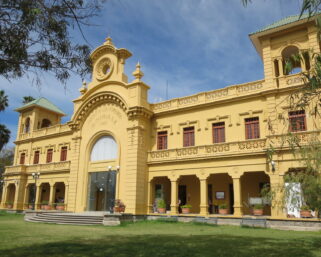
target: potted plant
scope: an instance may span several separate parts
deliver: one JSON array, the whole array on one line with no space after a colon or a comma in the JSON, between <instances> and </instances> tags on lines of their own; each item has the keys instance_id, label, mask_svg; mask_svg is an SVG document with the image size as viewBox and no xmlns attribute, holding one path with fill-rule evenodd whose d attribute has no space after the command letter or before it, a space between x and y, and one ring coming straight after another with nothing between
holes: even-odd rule
<instances>
[{"instance_id":1,"label":"potted plant","mask_svg":"<svg viewBox=\"0 0 321 257\"><path fill-rule=\"evenodd\" d=\"M56 205L55 208L56 210L63 211L65 210L65 204L63 202L59 202L54 205Z\"/></svg>"},{"instance_id":2,"label":"potted plant","mask_svg":"<svg viewBox=\"0 0 321 257\"><path fill-rule=\"evenodd\" d=\"M158 213L165 213L166 211L166 204L164 199L159 199L157 202L157 207Z\"/></svg>"},{"instance_id":3,"label":"potted plant","mask_svg":"<svg viewBox=\"0 0 321 257\"><path fill-rule=\"evenodd\" d=\"M220 204L219 205L219 214L224 215L228 214L228 207L226 203L222 203Z\"/></svg>"},{"instance_id":4,"label":"potted plant","mask_svg":"<svg viewBox=\"0 0 321 257\"><path fill-rule=\"evenodd\" d=\"M125 207L126 207L123 202L119 199L116 199L115 201L114 212L118 213L122 213L125 212Z\"/></svg>"},{"instance_id":5,"label":"potted plant","mask_svg":"<svg viewBox=\"0 0 321 257\"><path fill-rule=\"evenodd\" d=\"M28 203L27 206L28 209L32 210L34 207L34 203Z\"/></svg>"},{"instance_id":6,"label":"potted plant","mask_svg":"<svg viewBox=\"0 0 321 257\"><path fill-rule=\"evenodd\" d=\"M253 207L253 215L258 216L264 215L263 214L263 208L264 208L263 204L255 204Z\"/></svg>"},{"instance_id":7,"label":"potted plant","mask_svg":"<svg viewBox=\"0 0 321 257\"><path fill-rule=\"evenodd\" d=\"M184 205L181 206L181 207L183 215L184 214L189 214L190 212L190 208L191 210L192 206L188 204Z\"/></svg>"},{"instance_id":8,"label":"potted plant","mask_svg":"<svg viewBox=\"0 0 321 257\"><path fill-rule=\"evenodd\" d=\"M307 205L302 205L300 209L300 216L303 218L311 218L312 216L310 207Z\"/></svg>"},{"instance_id":9,"label":"potted plant","mask_svg":"<svg viewBox=\"0 0 321 257\"><path fill-rule=\"evenodd\" d=\"M48 201L42 201L41 204L41 209L44 210L51 210L51 206L50 206Z\"/></svg>"},{"instance_id":10,"label":"potted plant","mask_svg":"<svg viewBox=\"0 0 321 257\"><path fill-rule=\"evenodd\" d=\"M12 209L13 207L13 202L12 201L8 201L7 203L6 201L6 206L8 209Z\"/></svg>"}]
</instances>

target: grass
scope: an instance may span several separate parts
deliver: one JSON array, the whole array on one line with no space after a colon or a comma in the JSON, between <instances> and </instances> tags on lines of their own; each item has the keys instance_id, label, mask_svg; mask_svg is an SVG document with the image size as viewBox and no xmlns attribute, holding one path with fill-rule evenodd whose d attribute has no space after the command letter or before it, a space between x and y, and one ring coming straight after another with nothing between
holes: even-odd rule
<instances>
[{"instance_id":1,"label":"grass","mask_svg":"<svg viewBox=\"0 0 321 257\"><path fill-rule=\"evenodd\" d=\"M218 256L248 257L253 256L278 256L304 257L321 256L321 232L293 232L268 229L255 229L230 226L218 226L190 223L185 223L158 221L145 221L134 223L126 223L117 227L89 226L80 226L45 224L24 222L23 215L0 213L0 256L21 257L34 256L70 256L74 257L83 256L115 256L119 257L126 256L191 256L195 257Z\"/></svg>"}]
</instances>

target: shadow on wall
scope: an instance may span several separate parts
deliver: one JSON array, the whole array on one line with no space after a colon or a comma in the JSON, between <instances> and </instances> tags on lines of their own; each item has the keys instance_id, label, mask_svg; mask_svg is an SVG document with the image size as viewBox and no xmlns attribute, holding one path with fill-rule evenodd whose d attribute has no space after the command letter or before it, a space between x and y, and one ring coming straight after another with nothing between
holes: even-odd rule
<instances>
[{"instance_id":1,"label":"shadow on wall","mask_svg":"<svg viewBox=\"0 0 321 257\"><path fill-rule=\"evenodd\" d=\"M315 254L320 252L321 243L319 238L309 238L307 241L303 240L292 243L288 240L265 238L245 237L225 236L219 235L213 236L209 235L205 236L193 235L171 236L173 235L161 235L155 236L147 235L119 236L121 235L107 238L101 238L94 240L78 240L41 244L35 244L28 247L18 247L14 249L0 251L0 256L4 257L37 256L71 256L75 257L82 256L157 256L229 256L233 257L238 256L242 257L257 256L282 256L301 257L320 256Z\"/></svg>"}]
</instances>

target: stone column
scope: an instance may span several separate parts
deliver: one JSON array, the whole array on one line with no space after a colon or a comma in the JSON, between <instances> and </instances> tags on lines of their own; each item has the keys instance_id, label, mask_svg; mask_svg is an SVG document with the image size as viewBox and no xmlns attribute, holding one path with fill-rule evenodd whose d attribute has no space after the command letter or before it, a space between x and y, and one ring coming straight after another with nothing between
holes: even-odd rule
<instances>
[{"instance_id":1,"label":"stone column","mask_svg":"<svg viewBox=\"0 0 321 257\"><path fill-rule=\"evenodd\" d=\"M2 197L1 204L2 208L5 208L6 206L7 192L7 185L5 184L3 184L3 188Z\"/></svg>"},{"instance_id":2,"label":"stone column","mask_svg":"<svg viewBox=\"0 0 321 257\"><path fill-rule=\"evenodd\" d=\"M208 214L208 202L207 185L207 179L205 178L200 178L200 214L204 216L207 216Z\"/></svg>"},{"instance_id":3,"label":"stone column","mask_svg":"<svg viewBox=\"0 0 321 257\"><path fill-rule=\"evenodd\" d=\"M36 190L35 205L35 210L40 209L39 202L41 198L41 192L42 188L41 185L36 185Z\"/></svg>"},{"instance_id":4,"label":"stone column","mask_svg":"<svg viewBox=\"0 0 321 257\"><path fill-rule=\"evenodd\" d=\"M285 73L283 65L283 60L281 56L279 59L278 57L278 61L279 69L280 76L281 78L284 74L285 76Z\"/></svg>"},{"instance_id":5,"label":"stone column","mask_svg":"<svg viewBox=\"0 0 321 257\"><path fill-rule=\"evenodd\" d=\"M236 176L232 177L233 181L234 199L234 216L239 217L240 217L243 215L242 206L241 188L241 183L240 176Z\"/></svg>"},{"instance_id":6,"label":"stone column","mask_svg":"<svg viewBox=\"0 0 321 257\"><path fill-rule=\"evenodd\" d=\"M171 214L173 215L177 215L178 213L178 183L177 179L173 180L171 180Z\"/></svg>"},{"instance_id":7,"label":"stone column","mask_svg":"<svg viewBox=\"0 0 321 257\"><path fill-rule=\"evenodd\" d=\"M148 197L147 195L148 199L147 208L147 213L153 213L153 182L152 180L148 182Z\"/></svg>"},{"instance_id":8,"label":"stone column","mask_svg":"<svg viewBox=\"0 0 321 257\"><path fill-rule=\"evenodd\" d=\"M69 209L68 208L68 195L69 185L67 184L65 184L65 193L64 198L65 210Z\"/></svg>"},{"instance_id":9,"label":"stone column","mask_svg":"<svg viewBox=\"0 0 321 257\"><path fill-rule=\"evenodd\" d=\"M23 205L24 209L28 209L29 197L30 184L28 185L27 183L25 186L23 201Z\"/></svg>"},{"instance_id":10,"label":"stone column","mask_svg":"<svg viewBox=\"0 0 321 257\"><path fill-rule=\"evenodd\" d=\"M53 186L51 183L50 185L50 189L49 200L49 204L51 207L53 203L54 205L55 201L55 191L56 187L54 183Z\"/></svg>"}]
</instances>

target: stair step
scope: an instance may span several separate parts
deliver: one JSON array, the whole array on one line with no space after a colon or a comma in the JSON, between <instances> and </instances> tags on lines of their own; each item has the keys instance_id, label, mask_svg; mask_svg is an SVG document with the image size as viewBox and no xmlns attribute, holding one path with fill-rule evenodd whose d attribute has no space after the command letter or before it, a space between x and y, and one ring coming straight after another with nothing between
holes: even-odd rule
<instances>
[{"instance_id":1,"label":"stair step","mask_svg":"<svg viewBox=\"0 0 321 257\"><path fill-rule=\"evenodd\" d=\"M61 221L57 222L58 221L52 221L48 220L44 221L41 220L41 221L33 219L29 219L26 221L30 222L41 223L49 223L58 224L75 225L100 225L103 223L97 222L84 222L80 223L70 222L65 222Z\"/></svg>"},{"instance_id":2,"label":"stair step","mask_svg":"<svg viewBox=\"0 0 321 257\"><path fill-rule=\"evenodd\" d=\"M311 227L295 226L269 226L269 228L281 230L285 230L300 231L321 231L321 227Z\"/></svg>"}]
</instances>

